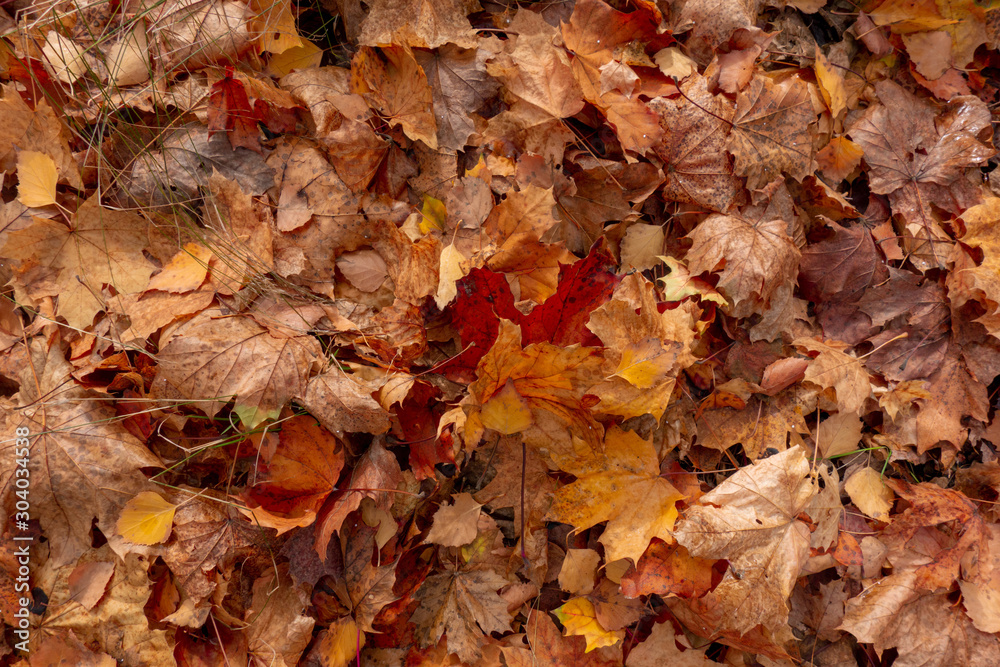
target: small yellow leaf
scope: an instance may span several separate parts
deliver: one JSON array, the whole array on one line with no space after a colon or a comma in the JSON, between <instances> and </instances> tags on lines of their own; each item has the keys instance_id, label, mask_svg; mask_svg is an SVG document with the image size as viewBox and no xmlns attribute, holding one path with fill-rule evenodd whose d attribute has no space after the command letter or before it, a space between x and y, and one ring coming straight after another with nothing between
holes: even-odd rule
<instances>
[{"instance_id":1,"label":"small yellow leaf","mask_svg":"<svg viewBox=\"0 0 1000 667\"><path fill-rule=\"evenodd\" d=\"M170 534L176 506L163 499L159 494L152 492L142 492L136 496L125 505L116 526L118 533L127 540L136 544L151 545L165 541Z\"/></svg>"},{"instance_id":2,"label":"small yellow leaf","mask_svg":"<svg viewBox=\"0 0 1000 667\"><path fill-rule=\"evenodd\" d=\"M446 216L446 208L444 203L440 200L428 195L424 195L424 203L421 211L422 219L419 228L422 234L428 234L432 229L443 230Z\"/></svg>"},{"instance_id":3,"label":"small yellow leaf","mask_svg":"<svg viewBox=\"0 0 1000 667\"><path fill-rule=\"evenodd\" d=\"M517 391L512 381L509 377L504 388L484 404L481 411L481 419L484 426L505 435L523 432L534 423L530 407Z\"/></svg>"},{"instance_id":4,"label":"small yellow leaf","mask_svg":"<svg viewBox=\"0 0 1000 667\"><path fill-rule=\"evenodd\" d=\"M614 375L621 377L637 388L644 389L650 388L659 381L666 378L673 369L676 358L676 351L665 348L658 338L648 337L630 344L622 350L622 358Z\"/></svg>"},{"instance_id":5,"label":"small yellow leaf","mask_svg":"<svg viewBox=\"0 0 1000 667\"><path fill-rule=\"evenodd\" d=\"M19 181L18 192L18 200L27 207L39 207L55 204L56 188L58 172L55 162L49 156L44 153L33 151L20 151L16 162Z\"/></svg>"},{"instance_id":6,"label":"small yellow leaf","mask_svg":"<svg viewBox=\"0 0 1000 667\"><path fill-rule=\"evenodd\" d=\"M320 661L323 667L346 667L356 659L365 644L365 634L359 631L356 621L349 615L338 620L330 626L323 637L320 647Z\"/></svg>"},{"instance_id":7,"label":"small yellow leaf","mask_svg":"<svg viewBox=\"0 0 1000 667\"><path fill-rule=\"evenodd\" d=\"M623 640L625 634L624 630L607 632L596 619L596 611L592 603L587 598L579 597L570 600L565 604L553 611L566 630L566 636L579 635L584 637L587 643L586 652L605 646L612 646Z\"/></svg>"}]
</instances>

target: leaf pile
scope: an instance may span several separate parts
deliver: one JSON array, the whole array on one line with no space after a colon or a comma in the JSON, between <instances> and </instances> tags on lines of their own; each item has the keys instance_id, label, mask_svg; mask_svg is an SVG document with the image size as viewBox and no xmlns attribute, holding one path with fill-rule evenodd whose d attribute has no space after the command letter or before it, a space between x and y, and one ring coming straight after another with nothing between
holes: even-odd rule
<instances>
[{"instance_id":1,"label":"leaf pile","mask_svg":"<svg viewBox=\"0 0 1000 667\"><path fill-rule=\"evenodd\" d=\"M0 615L4 664L243 665L595 665L1000 665L1000 468L996 394L1000 375L1000 189L993 127L1000 119L1000 11L994 3L822 0L504 3L482 1L136 0L80 6L21 0L0 8L0 207L0 406L5 430L0 451ZM16 614L30 594L30 653L15 650ZM19 545L31 536L30 592L17 593ZM26 430L30 456L15 453ZM27 494L30 517L14 519Z\"/></svg>"}]
</instances>

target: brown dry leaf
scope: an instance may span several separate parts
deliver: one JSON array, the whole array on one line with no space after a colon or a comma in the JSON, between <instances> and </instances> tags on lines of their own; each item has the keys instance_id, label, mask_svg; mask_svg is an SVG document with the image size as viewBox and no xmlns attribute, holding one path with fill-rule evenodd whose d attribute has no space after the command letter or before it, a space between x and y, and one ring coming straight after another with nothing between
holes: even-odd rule
<instances>
[{"instance_id":1,"label":"brown dry leaf","mask_svg":"<svg viewBox=\"0 0 1000 667\"><path fill-rule=\"evenodd\" d=\"M987 313L978 319L993 335L997 334L997 312L1000 307L1000 254L1000 240L997 236L996 221L1000 216L1000 198L990 196L984 202L965 211L961 216L965 226L965 233L962 239L963 243L980 249L984 255L980 265L963 271L963 276L971 281L974 287L982 292L986 300Z\"/></svg>"},{"instance_id":2,"label":"brown dry leaf","mask_svg":"<svg viewBox=\"0 0 1000 667\"><path fill-rule=\"evenodd\" d=\"M691 647L684 635L676 633L671 622L655 623L649 637L631 650L625 663L626 667L657 667L668 663L672 667L708 667L721 664L707 658L704 649L698 650ZM678 642L687 648L683 651L677 647Z\"/></svg>"},{"instance_id":3,"label":"brown dry leaf","mask_svg":"<svg viewBox=\"0 0 1000 667\"><path fill-rule=\"evenodd\" d=\"M58 578L49 596L46 625L51 630L68 630L83 642L115 658L120 664L173 666L177 664L165 630L152 628L143 609L152 591L148 574L151 563L149 558L136 554L128 554L124 561L118 560L109 545L90 551L83 558L89 562L115 563L114 573L105 595L97 605L89 610L71 598L65 579Z\"/></svg>"},{"instance_id":4,"label":"brown dry leaf","mask_svg":"<svg viewBox=\"0 0 1000 667\"><path fill-rule=\"evenodd\" d=\"M224 578L219 575L231 569L233 562L244 554L246 549L252 542L254 529L241 517L235 508L228 508L218 503L191 499L189 494L185 503L181 503L175 513L172 538L163 551L161 556L173 574L176 585L184 593L185 597L197 602L204 600L213 594Z\"/></svg>"},{"instance_id":5,"label":"brown dry leaf","mask_svg":"<svg viewBox=\"0 0 1000 667\"><path fill-rule=\"evenodd\" d=\"M372 397L371 393L360 378L355 378L335 368L310 379L302 396L303 405L332 432L361 432L377 434L386 432L390 425L389 415Z\"/></svg>"},{"instance_id":6,"label":"brown dry leaf","mask_svg":"<svg viewBox=\"0 0 1000 667\"><path fill-rule=\"evenodd\" d=\"M56 221L35 218L31 226L8 235L7 242L0 251L4 257L38 264L54 272L59 286L59 313L71 326L81 329L90 327L96 314L106 308L99 298L106 284L121 293L141 292L146 286L154 267L142 253L148 242L146 222L134 214L103 208L95 198L80 205L70 227Z\"/></svg>"},{"instance_id":7,"label":"brown dry leaf","mask_svg":"<svg viewBox=\"0 0 1000 667\"><path fill-rule=\"evenodd\" d=\"M351 93L350 70L336 67L303 69L281 78L281 86L308 107L316 126L316 138L328 149L328 158L340 177L354 192L359 194L365 190L374 177L379 165L389 151L389 144L367 124L372 114L363 96Z\"/></svg>"},{"instance_id":8,"label":"brown dry leaf","mask_svg":"<svg viewBox=\"0 0 1000 667\"><path fill-rule=\"evenodd\" d=\"M312 631L316 620L304 614L310 601L304 586L295 582L288 573L288 564L281 564L275 569L268 570L254 582L251 604L246 612L248 647L253 665L281 667L293 667L299 663L299 658L312 639Z\"/></svg>"},{"instance_id":9,"label":"brown dry leaf","mask_svg":"<svg viewBox=\"0 0 1000 667\"><path fill-rule=\"evenodd\" d=\"M762 3L757 0L739 0L732 2L717 0L694 0L685 3L679 15L674 19L675 31L694 25L687 45L702 62L710 60L717 47L730 39L734 32L740 29L755 29L756 18Z\"/></svg>"},{"instance_id":10,"label":"brown dry leaf","mask_svg":"<svg viewBox=\"0 0 1000 667\"><path fill-rule=\"evenodd\" d=\"M352 91L365 97L373 108L377 108L393 125L399 125L410 139L423 141L430 149L437 149L437 125L432 108L432 92L425 73L416 60L411 49L406 46L391 45L379 48L362 47L352 60Z\"/></svg>"},{"instance_id":11,"label":"brown dry leaf","mask_svg":"<svg viewBox=\"0 0 1000 667\"><path fill-rule=\"evenodd\" d=\"M495 446L485 450L495 452L492 463L496 468L496 475L482 490L475 494L476 500L495 508L513 508L515 525L520 526L522 511L527 511L524 521L527 532L531 533L544 525L543 518L550 506L552 494L558 486L549 475L549 469L539 452L532 448L526 451L523 465L524 485L523 506L520 481L522 473L521 440L518 436L500 437Z\"/></svg>"},{"instance_id":12,"label":"brown dry leaf","mask_svg":"<svg viewBox=\"0 0 1000 667\"><path fill-rule=\"evenodd\" d=\"M586 595L594 589L594 578L601 561L600 555L592 549L568 549L562 564L558 577L559 587L572 595Z\"/></svg>"},{"instance_id":13,"label":"brown dry leaf","mask_svg":"<svg viewBox=\"0 0 1000 667\"><path fill-rule=\"evenodd\" d=\"M729 560L729 569L719 586L707 596L718 605L716 631L729 630L742 634L759 624L776 630L787 623L789 595L809 554L809 528L796 518L817 491L809 476L810 463L799 447L794 447L742 469L700 499L699 503L688 510L674 532L677 539L694 556L705 558L724 558Z\"/></svg>"},{"instance_id":14,"label":"brown dry leaf","mask_svg":"<svg viewBox=\"0 0 1000 667\"><path fill-rule=\"evenodd\" d=\"M482 504L475 502L471 494L465 493L453 494L454 503L440 506L435 513L432 526L424 541L448 547L460 547L470 543L476 538L480 512Z\"/></svg>"},{"instance_id":15,"label":"brown dry leaf","mask_svg":"<svg viewBox=\"0 0 1000 667\"><path fill-rule=\"evenodd\" d=\"M831 139L830 143L816 154L816 160L819 167L832 182L840 182L848 176L859 166L863 153L862 148L845 137L836 137Z\"/></svg>"},{"instance_id":16,"label":"brown dry leaf","mask_svg":"<svg viewBox=\"0 0 1000 667\"><path fill-rule=\"evenodd\" d=\"M876 471L869 467L864 467L851 474L845 481L845 489L854 504L867 516L880 521L886 521L889 517L889 512L892 506L893 494L885 485L882 476Z\"/></svg>"},{"instance_id":17,"label":"brown dry leaf","mask_svg":"<svg viewBox=\"0 0 1000 667\"><path fill-rule=\"evenodd\" d=\"M770 449L781 451L786 449L789 433L803 434L808 432L804 417L804 407L796 395L784 394L768 399L753 397L741 408L728 407L706 410L697 419L699 439L702 446L724 451L740 442L748 459L755 460Z\"/></svg>"},{"instance_id":18,"label":"brown dry leaf","mask_svg":"<svg viewBox=\"0 0 1000 667\"><path fill-rule=\"evenodd\" d=\"M37 647L32 650L29 665L36 662L40 665L59 664L60 661L68 661L79 667L114 667L118 664L112 656L106 653L93 653L70 631L65 635L53 633L42 639Z\"/></svg>"},{"instance_id":19,"label":"brown dry leaf","mask_svg":"<svg viewBox=\"0 0 1000 667\"><path fill-rule=\"evenodd\" d=\"M917 451L922 454L943 441L950 442L956 452L965 444L968 432L966 418L971 417L983 422L988 421L989 404L986 386L971 374L965 362L952 353L945 360L938 371L928 379L927 391L931 394L918 411L915 427ZM944 454L947 458L955 454Z\"/></svg>"},{"instance_id":20,"label":"brown dry leaf","mask_svg":"<svg viewBox=\"0 0 1000 667\"><path fill-rule=\"evenodd\" d=\"M702 596L711 589L716 574L714 570L715 560L692 557L684 546L676 543L669 544L661 540L654 540L635 566L621 579L621 590L628 599L651 594L676 596L687 599Z\"/></svg>"},{"instance_id":21,"label":"brown dry leaf","mask_svg":"<svg viewBox=\"0 0 1000 667\"><path fill-rule=\"evenodd\" d=\"M303 395L314 364L322 353L318 343L312 336L275 337L248 318L228 314L218 309L209 309L163 333L161 338L160 363L156 382L166 385L183 397L199 401L196 406L212 417L230 400L235 398L235 411L248 426L253 427L268 419L276 418L281 408L294 396Z\"/></svg>"},{"instance_id":22,"label":"brown dry leaf","mask_svg":"<svg viewBox=\"0 0 1000 667\"><path fill-rule=\"evenodd\" d=\"M372 500L365 498L362 507L362 519L354 521L341 535L343 550L343 576L346 593L338 592L344 604L350 607L356 621L362 632L376 632L372 626L373 620L386 605L398 599L392 590L396 580L396 563L373 563L373 552L377 553L380 546L379 537L380 529L373 528L367 523L366 510L378 511ZM395 521L386 514L390 527L391 538L395 533Z\"/></svg>"},{"instance_id":23,"label":"brown dry leaf","mask_svg":"<svg viewBox=\"0 0 1000 667\"><path fill-rule=\"evenodd\" d=\"M580 111L584 105L581 89L574 76L565 51L553 45L557 30L549 25L538 15L531 12L518 12L508 28L518 35L504 52L490 62L487 67L488 73L502 82L512 94L544 111L551 118L566 118Z\"/></svg>"},{"instance_id":24,"label":"brown dry leaf","mask_svg":"<svg viewBox=\"0 0 1000 667\"><path fill-rule=\"evenodd\" d=\"M448 638L448 651L468 663L475 663L482 655L482 647L488 634L492 632L503 633L510 630L510 619L506 603L496 592L509 582L494 572L486 570L467 572L446 572L428 577L414 596L421 603L410 619L417 627L417 633L423 646L434 644L446 633Z\"/></svg>"},{"instance_id":25,"label":"brown dry leaf","mask_svg":"<svg viewBox=\"0 0 1000 667\"><path fill-rule=\"evenodd\" d=\"M197 290L203 283L208 273L209 261L212 256L212 252L199 243L188 243L165 265L161 271L150 279L147 290L158 290L176 293L183 293Z\"/></svg>"},{"instance_id":26,"label":"brown dry leaf","mask_svg":"<svg viewBox=\"0 0 1000 667\"><path fill-rule=\"evenodd\" d=\"M913 571L906 571L877 581L860 595L848 600L844 620L840 627L855 636L858 641L872 643L878 652L895 647L899 656L894 664L909 666L943 667L959 664L975 667L988 667L1000 661L1000 647L995 636L977 630L963 612L942 594L921 595L912 588Z\"/></svg>"},{"instance_id":27,"label":"brown dry leaf","mask_svg":"<svg viewBox=\"0 0 1000 667\"><path fill-rule=\"evenodd\" d=\"M61 181L75 188L84 188L78 165L68 145L69 134L56 113L46 101L42 100L33 108L25 102L15 85L3 86L3 97L0 101L0 115L4 120L0 127L0 170L9 174L14 173L17 160L18 149L44 153L55 161Z\"/></svg>"},{"instance_id":28,"label":"brown dry leaf","mask_svg":"<svg viewBox=\"0 0 1000 667\"><path fill-rule=\"evenodd\" d=\"M836 457L860 448L863 425L859 414L851 412L840 412L829 416L820 423L814 438L821 454L825 458Z\"/></svg>"},{"instance_id":29,"label":"brown dry leaf","mask_svg":"<svg viewBox=\"0 0 1000 667\"><path fill-rule=\"evenodd\" d=\"M978 192L961 177L965 170L992 156L996 151L980 137L990 125L988 111L979 99L968 97L958 98L941 112L890 81L881 81L875 87L881 104L871 106L859 121L853 124L847 135L863 149L865 162L869 165L872 192L888 195L894 212L902 215L906 220L911 252L916 256L917 267L922 270L936 266L944 266L947 255L947 236L940 228L938 217L931 208L931 204L955 215L978 202Z\"/></svg>"},{"instance_id":30,"label":"brown dry leaf","mask_svg":"<svg viewBox=\"0 0 1000 667\"><path fill-rule=\"evenodd\" d=\"M224 179L236 181L240 189L251 195L260 195L274 185L274 172L256 152L243 148L233 150L226 135L220 132L211 137L207 128L196 124L181 127L165 136L157 151L142 151L136 158L128 178L123 185L129 197L142 205L155 207L189 203L201 199L203 190L209 188L209 182L215 172Z\"/></svg>"},{"instance_id":31,"label":"brown dry leaf","mask_svg":"<svg viewBox=\"0 0 1000 667\"><path fill-rule=\"evenodd\" d=\"M730 309L734 316L743 317L766 307L779 288L794 278L799 262L800 252L787 233L787 222L775 219L764 221L747 219L740 215L711 215L700 223L688 236L694 242L687 255L688 267L692 274L720 271L719 290L731 304Z\"/></svg>"},{"instance_id":32,"label":"brown dry leaf","mask_svg":"<svg viewBox=\"0 0 1000 667\"><path fill-rule=\"evenodd\" d=\"M273 454L263 453L258 463L258 469L252 485L242 494L253 507L261 507L267 512L287 519L307 515L313 517L329 494L335 489L345 462L344 450L339 440L308 415L299 415L282 422L277 449ZM286 531L283 526L271 526L264 520L260 520L261 525L278 528L278 535Z\"/></svg>"},{"instance_id":33,"label":"brown dry leaf","mask_svg":"<svg viewBox=\"0 0 1000 667\"><path fill-rule=\"evenodd\" d=\"M578 480L557 490L548 515L550 519L573 525L578 532L604 521L609 522L600 540L605 547L608 562L630 557L636 563L653 537L669 541L677 515L676 502L685 497L660 475L659 464L652 444L630 431L621 431L616 427L608 430L602 454L598 456L584 450L574 455L553 454L553 459L559 468L576 476Z\"/></svg>"},{"instance_id":34,"label":"brown dry leaf","mask_svg":"<svg viewBox=\"0 0 1000 667\"><path fill-rule=\"evenodd\" d=\"M440 147L450 150L461 150L475 130L475 124L470 115L484 106L497 92L499 85L487 72L485 63L492 54L486 43L480 43L476 49L465 49L454 45L455 39L435 52L419 51L415 53L416 58L426 75L433 94L433 101L438 123L438 139Z\"/></svg>"},{"instance_id":35,"label":"brown dry leaf","mask_svg":"<svg viewBox=\"0 0 1000 667\"><path fill-rule=\"evenodd\" d=\"M317 145L307 140L297 139L280 144L272 155L268 156L267 164L275 170L279 187L278 205L275 217L278 230L282 232L294 231L307 224L312 216L325 216L338 217L356 213L358 209L357 199L331 166Z\"/></svg>"},{"instance_id":36,"label":"brown dry leaf","mask_svg":"<svg viewBox=\"0 0 1000 667\"><path fill-rule=\"evenodd\" d=\"M727 148L734 158L736 174L747 177L747 187L752 190L762 188L785 173L800 181L812 169L812 138L809 127L815 117L807 86L797 75L777 83L766 77L758 76L750 84L746 90L738 95L736 109Z\"/></svg>"},{"instance_id":37,"label":"brown dry leaf","mask_svg":"<svg viewBox=\"0 0 1000 667\"><path fill-rule=\"evenodd\" d=\"M402 478L400 467L394 456L376 441L358 461L348 482L344 484L329 498L318 516L315 549L321 559L325 559L328 544L334 532L338 532L349 514L360 506L364 498L373 499L379 508L386 509L391 506L394 500L392 491L395 491Z\"/></svg>"},{"instance_id":38,"label":"brown dry leaf","mask_svg":"<svg viewBox=\"0 0 1000 667\"><path fill-rule=\"evenodd\" d=\"M369 12L361 25L358 43L365 46L404 45L415 48L434 49L452 44L465 49L475 48L478 44L475 31L466 17L480 8L476 0L447 0L441 1L421 0L409 0L402 2L391 0L375 0L370 6Z\"/></svg>"},{"instance_id":39,"label":"brown dry leaf","mask_svg":"<svg viewBox=\"0 0 1000 667\"><path fill-rule=\"evenodd\" d=\"M658 113L663 130L663 142L654 147L655 154L666 162L665 173L664 195L667 199L704 206L716 212L725 213L739 200L743 187L733 172L732 160L726 151L726 142L735 106L723 96L709 94L705 77L691 76L680 86L685 95L676 99L656 98L650 102L650 109Z\"/></svg>"},{"instance_id":40,"label":"brown dry leaf","mask_svg":"<svg viewBox=\"0 0 1000 667\"><path fill-rule=\"evenodd\" d=\"M505 660L510 667L531 667L535 665L575 665L579 667L620 667L622 663L622 651L620 646L599 648L591 652L586 652L586 642L583 637L575 636L564 637L547 613L532 609L529 613L524 636L531 648L519 646L505 647L501 649Z\"/></svg>"},{"instance_id":41,"label":"brown dry leaf","mask_svg":"<svg viewBox=\"0 0 1000 667\"><path fill-rule=\"evenodd\" d=\"M869 289L884 282L890 276L885 263L879 255L871 233L860 225L845 228L833 223L833 238L809 245L803 250L799 270L799 282L805 296L813 301L839 300L849 302L857 301Z\"/></svg>"},{"instance_id":42,"label":"brown dry leaf","mask_svg":"<svg viewBox=\"0 0 1000 667\"><path fill-rule=\"evenodd\" d=\"M8 412L5 431L11 434L5 445L8 454L1 473L3 495L7 500L14 497L17 460L13 435L15 428L24 427L37 436L32 439L26 468L30 471L32 514L52 541L50 559L56 567L71 563L92 546L91 527L95 518L105 536L114 536L116 522L125 503L140 492L152 490L139 468L160 468L163 463L114 419L114 412L96 395L77 387L69 376L70 368L57 344L47 350L41 340L35 340L21 378L21 390L17 397L20 410L16 413ZM117 540L114 547L122 548Z\"/></svg>"},{"instance_id":43,"label":"brown dry leaf","mask_svg":"<svg viewBox=\"0 0 1000 667\"><path fill-rule=\"evenodd\" d=\"M639 276L625 279L616 293L623 296L629 289L636 297L627 300L615 299L592 311L587 327L599 337L607 348L605 370L608 376L604 381L590 388L589 392L602 399L595 409L605 413L622 415L627 418L650 414L659 419L669 404L680 372L695 362L691 349L695 339L695 324L699 311L689 301L678 308L659 313L656 304L657 298L652 283Z\"/></svg>"},{"instance_id":44,"label":"brown dry leaf","mask_svg":"<svg viewBox=\"0 0 1000 667\"><path fill-rule=\"evenodd\" d=\"M190 292L180 295L157 291L140 294L122 294L111 300L108 305L109 312L127 316L129 325L127 329L122 321L120 332L121 340L127 342L146 339L158 330L177 320L194 314L207 308L215 298L215 293L210 291Z\"/></svg>"},{"instance_id":45,"label":"brown dry leaf","mask_svg":"<svg viewBox=\"0 0 1000 667\"><path fill-rule=\"evenodd\" d=\"M88 561L78 563L67 578L70 598L76 601L88 611L92 609L104 595L115 570L116 563L107 561L100 562Z\"/></svg>"},{"instance_id":46,"label":"brown dry leaf","mask_svg":"<svg viewBox=\"0 0 1000 667\"><path fill-rule=\"evenodd\" d=\"M868 374L858 359L844 352L847 346L836 341L821 342L814 339L799 338L795 340L794 344L812 352L819 352L818 356L813 359L805 373L804 380L826 388L834 387L836 391L838 404L844 412L860 412L871 393L871 382Z\"/></svg>"}]
</instances>

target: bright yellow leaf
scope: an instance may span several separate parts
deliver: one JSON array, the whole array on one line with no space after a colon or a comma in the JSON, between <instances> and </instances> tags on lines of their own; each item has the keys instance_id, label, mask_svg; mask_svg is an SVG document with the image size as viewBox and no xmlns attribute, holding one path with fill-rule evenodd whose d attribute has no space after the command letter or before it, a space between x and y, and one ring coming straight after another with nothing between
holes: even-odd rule
<instances>
[{"instance_id":1,"label":"bright yellow leaf","mask_svg":"<svg viewBox=\"0 0 1000 667\"><path fill-rule=\"evenodd\" d=\"M426 234L433 230L444 230L444 226L446 215L446 208L444 203L440 200L424 194L423 205L421 212L422 218L419 228L422 234Z\"/></svg>"},{"instance_id":2,"label":"bright yellow leaf","mask_svg":"<svg viewBox=\"0 0 1000 667\"><path fill-rule=\"evenodd\" d=\"M58 171L55 163L51 157L44 153L33 151L22 151L18 153L17 168L19 181L18 192L18 200L27 207L40 207L55 204L56 188L58 176Z\"/></svg>"},{"instance_id":3,"label":"bright yellow leaf","mask_svg":"<svg viewBox=\"0 0 1000 667\"><path fill-rule=\"evenodd\" d=\"M129 501L123 509L116 527L119 534L127 540L136 544L151 545L165 541L169 536L173 521L176 506L168 502L155 492L142 492Z\"/></svg>"},{"instance_id":4,"label":"bright yellow leaf","mask_svg":"<svg viewBox=\"0 0 1000 667\"><path fill-rule=\"evenodd\" d=\"M566 603L553 611L566 630L566 636L578 635L584 637L587 643L586 652L605 646L612 646L623 640L625 634L624 630L606 631L597 620L594 606L587 598L579 597L570 600Z\"/></svg>"},{"instance_id":5,"label":"bright yellow leaf","mask_svg":"<svg viewBox=\"0 0 1000 667\"><path fill-rule=\"evenodd\" d=\"M518 393L512 379L508 378L506 383L501 391L483 405L481 415L483 425L505 435L508 435L525 431L533 422L530 406Z\"/></svg>"}]
</instances>

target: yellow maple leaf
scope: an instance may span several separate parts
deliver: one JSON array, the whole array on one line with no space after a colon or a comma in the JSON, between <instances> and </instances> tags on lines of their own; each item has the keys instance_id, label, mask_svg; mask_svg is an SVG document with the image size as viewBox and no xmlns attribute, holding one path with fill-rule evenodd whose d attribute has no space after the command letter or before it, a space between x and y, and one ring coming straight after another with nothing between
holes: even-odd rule
<instances>
[{"instance_id":1,"label":"yellow maple leaf","mask_svg":"<svg viewBox=\"0 0 1000 667\"><path fill-rule=\"evenodd\" d=\"M176 506L166 501L158 493L146 491L138 494L126 504L116 525L118 533L127 540L137 544L150 545L162 542L168 538L172 525Z\"/></svg>"},{"instance_id":2,"label":"yellow maple leaf","mask_svg":"<svg viewBox=\"0 0 1000 667\"><path fill-rule=\"evenodd\" d=\"M608 631L603 628L596 618L596 611L591 601L583 597L578 597L570 600L566 603L553 611L565 628L567 636L577 635L585 637L587 643L586 652L605 646L612 646L623 640L625 634L624 630Z\"/></svg>"},{"instance_id":3,"label":"yellow maple leaf","mask_svg":"<svg viewBox=\"0 0 1000 667\"><path fill-rule=\"evenodd\" d=\"M670 532L678 515L675 502L685 497L660 475L659 464L653 445L633 432L613 428L608 431L603 452L597 453L581 449L582 454L575 456L552 455L558 468L577 476L577 481L563 487L556 493L548 517L583 530L603 521L609 522L600 540L606 547L606 560L610 562L623 558L630 558L636 563L654 536L671 543L672 539Z\"/></svg>"},{"instance_id":4,"label":"yellow maple leaf","mask_svg":"<svg viewBox=\"0 0 1000 667\"><path fill-rule=\"evenodd\" d=\"M481 413L481 419L484 426L497 431L502 434L507 435L521 432L527 429L533 422L530 408L527 403L517 392L512 379L508 378L503 389L483 405Z\"/></svg>"},{"instance_id":5,"label":"yellow maple leaf","mask_svg":"<svg viewBox=\"0 0 1000 667\"><path fill-rule=\"evenodd\" d=\"M58 170L54 161L47 154L35 151L22 151L18 153L17 170L19 182L18 189L18 200L26 206L33 207L47 206L55 203L56 187L58 176Z\"/></svg>"},{"instance_id":6,"label":"yellow maple leaf","mask_svg":"<svg viewBox=\"0 0 1000 667\"><path fill-rule=\"evenodd\" d=\"M600 357L594 348L585 348L576 345L564 348L548 343L535 343L522 348L520 327L507 320L501 320L499 334L493 346L480 362L478 369L479 378L470 385L470 394L464 402L468 415L464 435L467 441L479 442L486 426L497 427L508 433L519 432L511 429L521 428L528 446L553 452L560 450L568 454L574 450L573 437L598 450L602 434L601 428L583 404L583 393L600 378ZM521 401L530 413L531 421L520 410ZM503 394L509 380L514 393Z\"/></svg>"}]
</instances>

